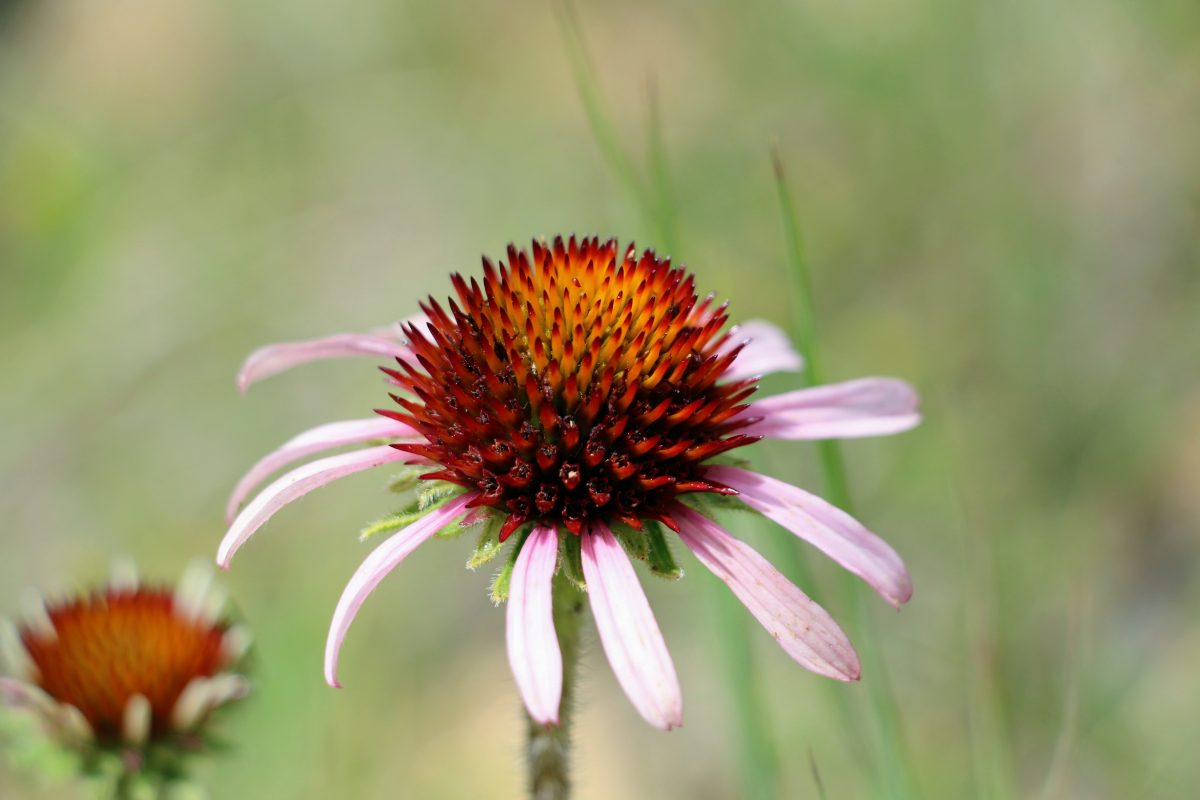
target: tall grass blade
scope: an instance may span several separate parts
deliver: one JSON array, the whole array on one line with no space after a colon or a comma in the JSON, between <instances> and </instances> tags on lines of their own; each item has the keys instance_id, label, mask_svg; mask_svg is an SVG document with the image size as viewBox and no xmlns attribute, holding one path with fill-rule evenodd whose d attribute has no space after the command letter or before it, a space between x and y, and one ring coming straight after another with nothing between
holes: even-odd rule
<instances>
[{"instance_id":1,"label":"tall grass blade","mask_svg":"<svg viewBox=\"0 0 1200 800\"><path fill-rule=\"evenodd\" d=\"M859 651L867 693L867 709L874 748L876 775L876 792L878 796L891 798L916 798L921 797L908 754L898 708L891 690L885 665L873 632L873 623L863 590L852 575L843 573L842 582L847 604L852 609L856 627L854 640ZM811 277L797 215L782 160L777 150L773 150L772 157L789 263L795 287L795 322L796 344L806 361L805 382L809 386L821 383L823 374L819 351ZM853 514L844 462L839 444L833 440L816 441L826 488L827 500Z\"/></svg>"}]
</instances>

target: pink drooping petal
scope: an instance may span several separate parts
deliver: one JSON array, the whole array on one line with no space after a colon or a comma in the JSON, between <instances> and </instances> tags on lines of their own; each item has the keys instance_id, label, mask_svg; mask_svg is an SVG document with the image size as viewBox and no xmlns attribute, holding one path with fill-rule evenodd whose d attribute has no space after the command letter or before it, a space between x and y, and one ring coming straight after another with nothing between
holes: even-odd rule
<instances>
[{"instance_id":1,"label":"pink drooping petal","mask_svg":"<svg viewBox=\"0 0 1200 800\"><path fill-rule=\"evenodd\" d=\"M702 564L728 585L735 595L793 659L809 670L842 681L858 680L860 673L859 661L853 647L842 630L825 611L780 573L756 551L701 514L677 502L670 512L681 525L680 538Z\"/></svg>"},{"instance_id":2,"label":"pink drooping petal","mask_svg":"<svg viewBox=\"0 0 1200 800\"><path fill-rule=\"evenodd\" d=\"M682 725L682 697L674 667L662 635L628 557L611 531L602 524L596 524L582 534L582 564L593 614L604 651L617 679L630 701L646 721L657 728L668 730Z\"/></svg>"},{"instance_id":3,"label":"pink drooping petal","mask_svg":"<svg viewBox=\"0 0 1200 800\"><path fill-rule=\"evenodd\" d=\"M240 505L259 484L273 473L287 465L310 455L333 448L377 439L401 438L414 435L413 429L397 421L381 417L343 421L325 424L299 434L259 460L241 479L229 498L226 510L226 523L232 522Z\"/></svg>"},{"instance_id":4,"label":"pink drooping petal","mask_svg":"<svg viewBox=\"0 0 1200 800\"><path fill-rule=\"evenodd\" d=\"M754 472L726 466L708 468L705 477L738 491L743 502L816 547L853 574L858 575L887 600L897 607L910 599L912 592L911 578L898 554L884 541L869 531L851 516L820 498L792 485Z\"/></svg>"},{"instance_id":5,"label":"pink drooping petal","mask_svg":"<svg viewBox=\"0 0 1200 800\"><path fill-rule=\"evenodd\" d=\"M920 423L919 398L912 386L905 381L888 378L865 378L846 382L798 390L752 402L744 415L763 418L738 432L783 439L816 439L849 438L893 434L911 429Z\"/></svg>"},{"instance_id":6,"label":"pink drooping petal","mask_svg":"<svg viewBox=\"0 0 1200 800\"><path fill-rule=\"evenodd\" d=\"M216 563L227 569L234 554L263 524L281 508L296 499L328 483L351 474L385 464L407 459L408 455L389 446L383 445L324 458L304 465L278 478L245 507L235 520L220 544Z\"/></svg>"},{"instance_id":7,"label":"pink drooping petal","mask_svg":"<svg viewBox=\"0 0 1200 800\"><path fill-rule=\"evenodd\" d=\"M456 498L433 510L417 521L390 537L370 553L351 578L344 590L334 613L327 641L325 655L325 678L331 687L340 688L337 676L340 649L346 634L362 604L383 578L421 544L463 514L467 505L478 493L470 492Z\"/></svg>"},{"instance_id":8,"label":"pink drooping petal","mask_svg":"<svg viewBox=\"0 0 1200 800\"><path fill-rule=\"evenodd\" d=\"M238 375L237 382L239 390L243 392L253 383L307 362L324 359L351 356L405 357L410 355L410 350L392 336L373 333L343 333L315 339L271 344L254 351L245 361Z\"/></svg>"},{"instance_id":9,"label":"pink drooping petal","mask_svg":"<svg viewBox=\"0 0 1200 800\"><path fill-rule=\"evenodd\" d=\"M745 342L744 346L733 363L722 377L734 381L781 371L799 371L803 366L803 359L793 347L785 332L771 323L761 320L749 320L737 326L720 350L724 351Z\"/></svg>"},{"instance_id":10,"label":"pink drooping petal","mask_svg":"<svg viewBox=\"0 0 1200 800\"><path fill-rule=\"evenodd\" d=\"M532 719L541 724L558 724L563 682L563 668L562 657L553 621L552 581L556 566L558 550L558 538L555 526L536 527L523 544L512 571L506 614L506 637L509 662L521 696Z\"/></svg>"}]
</instances>

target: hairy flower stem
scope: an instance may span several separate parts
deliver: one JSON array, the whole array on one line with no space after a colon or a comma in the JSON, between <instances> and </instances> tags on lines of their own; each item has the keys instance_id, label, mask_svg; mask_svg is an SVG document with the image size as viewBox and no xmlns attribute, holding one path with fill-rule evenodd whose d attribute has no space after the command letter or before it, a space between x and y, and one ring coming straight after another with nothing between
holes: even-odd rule
<instances>
[{"instance_id":1,"label":"hairy flower stem","mask_svg":"<svg viewBox=\"0 0 1200 800\"><path fill-rule=\"evenodd\" d=\"M529 795L532 800L564 800L570 796L570 726L573 714L573 699L580 646L580 635L585 605L583 593L564 576L555 576L553 591L553 610L555 627L563 659L563 685L559 726L544 726L534 721L526 715L528 730L527 755L529 774Z\"/></svg>"}]
</instances>

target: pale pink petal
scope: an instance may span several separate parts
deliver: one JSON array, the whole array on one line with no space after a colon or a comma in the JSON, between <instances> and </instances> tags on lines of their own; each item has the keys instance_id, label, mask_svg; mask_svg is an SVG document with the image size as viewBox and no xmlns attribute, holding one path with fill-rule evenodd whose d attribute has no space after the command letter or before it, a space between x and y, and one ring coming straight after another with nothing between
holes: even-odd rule
<instances>
[{"instance_id":1,"label":"pale pink petal","mask_svg":"<svg viewBox=\"0 0 1200 800\"><path fill-rule=\"evenodd\" d=\"M325 424L299 434L259 460L240 480L229 499L226 510L226 523L233 521L239 507L252 490L270 475L285 466L310 455L336 447L378 439L394 439L414 435L413 428L382 416L365 419L342 421Z\"/></svg>"},{"instance_id":2,"label":"pale pink petal","mask_svg":"<svg viewBox=\"0 0 1200 800\"><path fill-rule=\"evenodd\" d=\"M324 359L351 356L405 357L410 355L410 350L395 338L386 335L355 333L343 333L315 339L271 344L254 351L245 361L238 375L237 382L239 390L244 392L253 383L307 362Z\"/></svg>"},{"instance_id":3,"label":"pale pink petal","mask_svg":"<svg viewBox=\"0 0 1200 800\"><path fill-rule=\"evenodd\" d=\"M408 458L408 454L384 445L329 457L309 463L283 475L261 492L238 516L220 544L216 563L227 569L234 554L263 524L281 508L296 499L328 483L357 472Z\"/></svg>"},{"instance_id":4,"label":"pale pink petal","mask_svg":"<svg viewBox=\"0 0 1200 800\"><path fill-rule=\"evenodd\" d=\"M860 672L859 662L853 647L843 632L827 613L780 573L760 554L703 515L677 502L670 512L681 525L680 538L704 566L725 582L751 613L794 660L813 672L842 681L858 680Z\"/></svg>"},{"instance_id":5,"label":"pale pink petal","mask_svg":"<svg viewBox=\"0 0 1200 800\"><path fill-rule=\"evenodd\" d=\"M900 557L887 543L869 531L849 515L820 498L792 485L754 472L726 466L708 468L705 477L738 491L742 501L796 535L814 545L847 570L860 577L892 604L898 606L908 601L912 593L911 579Z\"/></svg>"},{"instance_id":6,"label":"pale pink petal","mask_svg":"<svg viewBox=\"0 0 1200 800\"><path fill-rule=\"evenodd\" d=\"M591 607L603 648L616 677L630 701L646 721L657 728L668 730L682 725L682 699L677 677L666 645L629 558L611 531L602 524L596 524L582 534L582 563Z\"/></svg>"},{"instance_id":7,"label":"pale pink petal","mask_svg":"<svg viewBox=\"0 0 1200 800\"><path fill-rule=\"evenodd\" d=\"M421 544L463 514L467 505L478 493L468 492L431 511L417 521L390 537L370 553L351 578L342 594L335 611L328 636L325 654L325 677L330 686L340 687L337 677L339 653L345 636L361 605L383 578Z\"/></svg>"},{"instance_id":8,"label":"pale pink petal","mask_svg":"<svg viewBox=\"0 0 1200 800\"><path fill-rule=\"evenodd\" d=\"M730 331L730 336L719 351L726 351L741 343L746 343L733 363L723 375L723 379L734 381L781 371L799 371L803 365L803 359L793 347L785 332L771 323L761 320L750 320L740 324Z\"/></svg>"},{"instance_id":9,"label":"pale pink petal","mask_svg":"<svg viewBox=\"0 0 1200 800\"><path fill-rule=\"evenodd\" d=\"M532 719L539 724L558 724L563 681L562 657L553 621L552 581L556 566L558 550L558 538L555 526L536 527L523 544L512 571L506 614L506 637L509 662L521 696Z\"/></svg>"},{"instance_id":10,"label":"pale pink petal","mask_svg":"<svg viewBox=\"0 0 1200 800\"><path fill-rule=\"evenodd\" d=\"M819 386L765 398L751 403L743 416L763 418L737 432L783 439L801 439L805 440L860 437L893 434L911 429L920 423L919 398L912 386L905 381L888 378L864 378L837 384Z\"/></svg>"}]
</instances>

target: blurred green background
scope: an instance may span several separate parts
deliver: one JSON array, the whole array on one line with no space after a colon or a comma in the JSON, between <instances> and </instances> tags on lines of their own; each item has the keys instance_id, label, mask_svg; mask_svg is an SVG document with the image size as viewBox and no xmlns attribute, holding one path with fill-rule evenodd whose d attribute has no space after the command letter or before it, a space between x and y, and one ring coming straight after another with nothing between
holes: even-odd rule
<instances>
[{"instance_id":1,"label":"blurred green background","mask_svg":"<svg viewBox=\"0 0 1200 800\"><path fill-rule=\"evenodd\" d=\"M788 164L812 257L828 380L887 373L913 379L924 395L927 423L913 434L847 444L857 514L903 554L916 581L915 599L899 614L871 605L923 794L930 797L1191 797L1200 779L1200 581L1200 6L1194 0L692 2L619 2L580 5L579 18L623 142L643 157L650 83L656 84L679 224L679 258L742 317L793 318L767 147L775 141ZM385 390L367 360L312 365L237 394L232 380L242 357L259 343L372 327L410 314L420 296L449 294L448 271L471 271L510 241L574 231L662 244L595 147L550 2L209 2L205 0L9 1L0 10L0 375L0 614L15 614L23 586L56 592L102 579L113 554L129 554L162 579L216 550L225 494L255 458L302 428L363 415ZM395 505L370 472L326 489L279 514L224 577L258 637L257 694L225 727L237 749L202 772L215 798L517 798L523 783L520 709L503 651L503 613L487 601L488 575L464 571L469 541L433 543L404 565L369 601L346 644L342 692L323 685L320 660L327 624L342 585L368 550L355 533ZM685 688L686 726L666 736L645 726L622 696L593 637L585 658L576 773L579 798L730 798L740 794L734 715L699 565L687 558L681 584L646 583ZM833 799L869 792L865 755L850 745L824 689L754 628L753 651L781 755L782 797L812 796L811 757ZM820 490L811 446L788 444L756 447L765 469ZM0 797L72 797L69 787L39 787L0 766ZM780 529L737 529L770 556L791 544ZM819 580L833 581L835 569L814 557ZM833 616L851 622L834 592Z\"/></svg>"}]
</instances>

